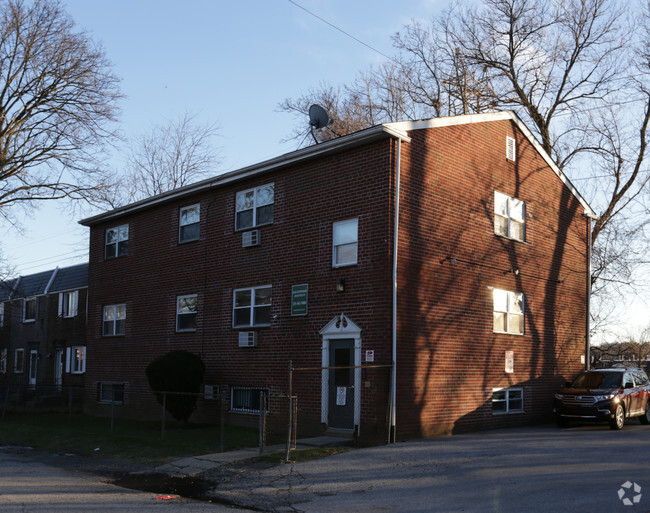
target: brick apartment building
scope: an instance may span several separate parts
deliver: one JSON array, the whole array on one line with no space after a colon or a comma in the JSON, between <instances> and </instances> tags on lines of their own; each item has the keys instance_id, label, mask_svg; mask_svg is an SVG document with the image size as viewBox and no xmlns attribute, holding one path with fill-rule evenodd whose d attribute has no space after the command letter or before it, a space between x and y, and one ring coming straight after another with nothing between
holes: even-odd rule
<instances>
[{"instance_id":1,"label":"brick apartment building","mask_svg":"<svg viewBox=\"0 0 650 513\"><path fill-rule=\"evenodd\" d=\"M88 264L74 266L45 271L0 282L0 386L4 390L10 385L16 394L31 388L54 389L65 387L84 387L86 352L86 319Z\"/></svg>"},{"instance_id":2,"label":"brick apartment building","mask_svg":"<svg viewBox=\"0 0 650 513\"><path fill-rule=\"evenodd\" d=\"M199 353L206 365L205 383L227 392L231 416L243 421L260 407L255 398L263 389L270 395L269 418L279 425L286 423L289 365L317 370L293 373L292 390L298 396L299 430L336 429L368 436L390 421L397 439L544 421L549 418L554 390L584 367L588 328L589 240L591 209L514 113L503 112L380 125L181 188L81 221L90 231L87 387L92 387L88 407L117 393L125 408L141 409L130 392L147 388L144 368L154 358L176 348ZM367 368L324 370L320 367L388 365L395 361L395 374Z\"/></svg>"}]
</instances>

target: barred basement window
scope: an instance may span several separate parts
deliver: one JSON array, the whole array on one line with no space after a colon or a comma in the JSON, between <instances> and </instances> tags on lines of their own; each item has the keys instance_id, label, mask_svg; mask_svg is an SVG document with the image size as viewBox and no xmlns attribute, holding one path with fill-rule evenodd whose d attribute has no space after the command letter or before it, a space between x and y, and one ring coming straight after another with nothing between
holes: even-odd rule
<instances>
[{"instance_id":1,"label":"barred basement window","mask_svg":"<svg viewBox=\"0 0 650 513\"><path fill-rule=\"evenodd\" d=\"M97 392L98 402L112 404L124 404L124 383L99 382Z\"/></svg>"},{"instance_id":2,"label":"barred basement window","mask_svg":"<svg viewBox=\"0 0 650 513\"><path fill-rule=\"evenodd\" d=\"M247 387L231 387L231 411L237 412L254 413L260 413L260 392L262 392L268 396L268 389Z\"/></svg>"}]
</instances>

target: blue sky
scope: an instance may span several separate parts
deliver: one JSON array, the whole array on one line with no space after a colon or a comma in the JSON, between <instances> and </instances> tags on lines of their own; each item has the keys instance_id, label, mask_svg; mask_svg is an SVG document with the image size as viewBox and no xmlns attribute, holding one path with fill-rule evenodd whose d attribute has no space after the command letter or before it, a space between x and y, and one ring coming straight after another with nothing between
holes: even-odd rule
<instances>
[{"instance_id":1,"label":"blue sky","mask_svg":"<svg viewBox=\"0 0 650 513\"><path fill-rule=\"evenodd\" d=\"M94 40L101 42L117 76L122 78L121 88L126 97L122 103L121 130L127 141L187 112L195 114L201 123L217 123L220 127L219 145L224 160L214 175L296 150L297 141L282 143L295 126L296 119L289 114L278 112L278 104L287 97L295 98L325 80L334 85L349 82L357 72L384 60L383 56L341 33L288 0L256 0L229 2L218 0L110 0L63 0L68 12L80 28L89 32ZM44 204L37 212L21 221L25 232L5 231L1 246L3 255L20 275L82 262L87 258L87 229L77 225L78 216L69 215L67 205ZM426 20L449 4L449 0L404 0L398 3L379 0L294 0L300 5L384 54L393 55L391 36L412 19ZM111 162L117 173L124 166L118 150Z\"/></svg>"}]
</instances>

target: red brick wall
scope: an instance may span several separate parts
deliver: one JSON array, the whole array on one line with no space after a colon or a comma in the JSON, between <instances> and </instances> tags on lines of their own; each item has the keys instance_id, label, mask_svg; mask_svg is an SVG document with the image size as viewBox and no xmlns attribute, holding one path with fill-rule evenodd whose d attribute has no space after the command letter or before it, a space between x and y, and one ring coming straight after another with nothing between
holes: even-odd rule
<instances>
[{"instance_id":1,"label":"red brick wall","mask_svg":"<svg viewBox=\"0 0 650 513\"><path fill-rule=\"evenodd\" d=\"M397 437L406 438L527 423L549 419L554 389L583 368L580 356L584 354L586 325L585 301L587 272L586 239L588 223L581 213L585 210L510 121L498 121L412 132L413 142L403 146L401 229L399 251L399 325L397 371L398 379ZM525 293L525 335L493 333L492 288ZM518 242L494 235L494 190L526 201L526 242ZM524 388L524 414L492 415L492 389L510 386ZM514 163L505 159L506 135L517 140L517 159ZM505 351L514 351L514 373L505 373ZM444 259L451 255L456 263ZM519 274L506 271L518 268Z\"/></svg>"}]
</instances>

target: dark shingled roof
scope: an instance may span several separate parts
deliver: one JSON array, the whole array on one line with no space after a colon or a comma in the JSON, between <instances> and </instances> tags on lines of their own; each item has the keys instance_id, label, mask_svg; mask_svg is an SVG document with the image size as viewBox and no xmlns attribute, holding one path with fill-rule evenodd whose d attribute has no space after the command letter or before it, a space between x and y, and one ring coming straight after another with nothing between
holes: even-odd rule
<instances>
[{"instance_id":1,"label":"dark shingled roof","mask_svg":"<svg viewBox=\"0 0 650 513\"><path fill-rule=\"evenodd\" d=\"M21 276L18 284L11 299L31 297L44 294L47 286L51 280L54 270L47 271L25 276Z\"/></svg>"},{"instance_id":2,"label":"dark shingled roof","mask_svg":"<svg viewBox=\"0 0 650 513\"><path fill-rule=\"evenodd\" d=\"M49 292L56 292L84 288L88 286L88 263L86 263L59 269L50 287Z\"/></svg>"}]
</instances>

